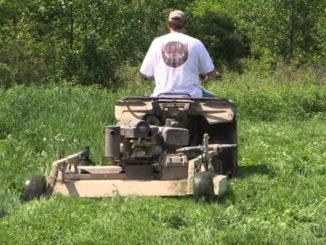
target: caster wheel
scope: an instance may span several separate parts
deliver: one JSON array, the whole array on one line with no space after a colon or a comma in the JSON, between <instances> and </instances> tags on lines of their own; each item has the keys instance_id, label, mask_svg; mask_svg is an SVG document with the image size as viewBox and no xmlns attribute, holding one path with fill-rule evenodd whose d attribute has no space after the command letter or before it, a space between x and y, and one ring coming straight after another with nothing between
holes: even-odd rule
<instances>
[{"instance_id":1,"label":"caster wheel","mask_svg":"<svg viewBox=\"0 0 326 245\"><path fill-rule=\"evenodd\" d=\"M45 194L47 182L45 177L43 176L36 176L38 177L33 177L25 182L24 189L24 200L29 201L40 197Z\"/></svg>"},{"instance_id":2,"label":"caster wheel","mask_svg":"<svg viewBox=\"0 0 326 245\"><path fill-rule=\"evenodd\" d=\"M215 197L214 191L213 176L211 172L207 171L208 172L201 172L195 173L194 178L194 197L196 202L200 201L200 200L204 199L204 201L210 203L214 201Z\"/></svg>"}]
</instances>

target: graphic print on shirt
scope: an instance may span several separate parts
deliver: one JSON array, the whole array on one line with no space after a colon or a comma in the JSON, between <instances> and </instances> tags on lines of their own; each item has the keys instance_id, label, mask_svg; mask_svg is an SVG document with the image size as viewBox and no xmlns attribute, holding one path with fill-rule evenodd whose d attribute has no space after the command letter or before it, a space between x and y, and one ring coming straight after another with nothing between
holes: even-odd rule
<instances>
[{"instance_id":1,"label":"graphic print on shirt","mask_svg":"<svg viewBox=\"0 0 326 245\"><path fill-rule=\"evenodd\" d=\"M184 44L178 41L173 41L161 46L162 47L162 56L164 61L167 66L175 68L180 66L184 64L188 58L188 43Z\"/></svg>"}]
</instances>

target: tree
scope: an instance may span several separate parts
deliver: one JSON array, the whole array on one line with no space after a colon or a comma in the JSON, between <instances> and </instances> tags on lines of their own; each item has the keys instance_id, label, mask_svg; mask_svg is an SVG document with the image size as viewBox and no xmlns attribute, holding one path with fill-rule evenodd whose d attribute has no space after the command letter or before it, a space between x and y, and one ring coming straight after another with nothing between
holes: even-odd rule
<instances>
[{"instance_id":1,"label":"tree","mask_svg":"<svg viewBox=\"0 0 326 245\"><path fill-rule=\"evenodd\" d=\"M240 71L242 67L238 59L246 57L250 54L249 40L247 37L237 30L232 18L225 14L208 10L203 13L204 14L198 16L194 16L189 27L189 33L198 38L202 40L207 47L215 63L220 67L226 66L227 68L234 69Z\"/></svg>"},{"instance_id":2,"label":"tree","mask_svg":"<svg viewBox=\"0 0 326 245\"><path fill-rule=\"evenodd\" d=\"M318 26L321 25L323 18L326 5L325 1L317 0L251 0L243 1L239 0L229 1L223 0L220 4L224 6L223 10L231 14L235 19L238 25L239 29L248 35L252 41L255 50L259 50L267 48L275 58L280 57L284 60L291 61L295 60L298 63L307 63L317 54L322 50L325 45L324 39L325 35Z\"/></svg>"}]
</instances>

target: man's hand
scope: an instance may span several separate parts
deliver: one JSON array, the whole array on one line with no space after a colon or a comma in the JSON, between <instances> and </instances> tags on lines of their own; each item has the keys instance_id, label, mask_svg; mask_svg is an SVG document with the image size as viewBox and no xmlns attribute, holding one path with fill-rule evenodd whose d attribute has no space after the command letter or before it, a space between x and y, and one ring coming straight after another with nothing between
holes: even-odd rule
<instances>
[{"instance_id":1,"label":"man's hand","mask_svg":"<svg viewBox=\"0 0 326 245\"><path fill-rule=\"evenodd\" d=\"M221 79L222 76L221 75L217 70L216 72L216 69L213 70L205 74L201 74L199 75L200 79L205 81L212 80L217 80Z\"/></svg>"},{"instance_id":2,"label":"man's hand","mask_svg":"<svg viewBox=\"0 0 326 245\"><path fill-rule=\"evenodd\" d=\"M216 74L216 78L214 79L218 80L222 79L222 76L217 70Z\"/></svg>"},{"instance_id":3,"label":"man's hand","mask_svg":"<svg viewBox=\"0 0 326 245\"><path fill-rule=\"evenodd\" d=\"M207 81L211 80L215 80L216 78L216 76L217 72L215 68L213 70L205 74L206 76L205 80Z\"/></svg>"}]
</instances>

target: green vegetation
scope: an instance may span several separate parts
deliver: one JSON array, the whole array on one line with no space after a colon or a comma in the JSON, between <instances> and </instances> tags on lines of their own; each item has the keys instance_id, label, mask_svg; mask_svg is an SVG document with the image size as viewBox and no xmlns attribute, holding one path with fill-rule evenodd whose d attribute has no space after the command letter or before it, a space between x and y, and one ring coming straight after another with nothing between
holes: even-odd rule
<instances>
[{"instance_id":1,"label":"green vegetation","mask_svg":"<svg viewBox=\"0 0 326 245\"><path fill-rule=\"evenodd\" d=\"M318 0L231 0L92 0L24 0L0 0L0 225L0 244L75 244L79 243L136 244L326 244L326 238L326 79L326 20L325 15L326 1ZM212 205L194 203L192 198L127 197L80 199L57 196L25 203L21 198L23 181L34 175L46 175L61 148L69 155L90 145L92 161L103 165L104 125L115 123L113 111L115 101L123 96L149 94L153 87L138 78L139 65L153 38L166 32L165 22L169 11L176 8L185 10L189 18L189 34L201 39L207 47L219 71L223 72L223 80L205 84L212 92L236 100L238 115L239 153L239 171L230 183L228 193Z\"/></svg>"},{"instance_id":2,"label":"green vegetation","mask_svg":"<svg viewBox=\"0 0 326 245\"><path fill-rule=\"evenodd\" d=\"M154 1L144 0L28 0L19 3L15 0L0 0L0 87L9 87L15 84L29 84L34 83L43 84L65 80L73 84L101 84L113 90L124 83L123 77L126 67L139 66L153 38L166 32L166 21L169 11L176 8L185 10L189 18L188 33L202 40L207 47L219 71L232 70L243 72L247 63L253 61L263 63L266 70L274 70L279 63L294 64L300 67L307 65L325 72L326 48L326 21L325 14L326 2L321 0L245 0L158 0Z\"/></svg>"},{"instance_id":3,"label":"green vegetation","mask_svg":"<svg viewBox=\"0 0 326 245\"><path fill-rule=\"evenodd\" d=\"M113 111L114 101L125 95L142 95L151 92L151 86L144 84L135 85L112 92L96 86L87 87L73 86L67 84L42 86L16 86L7 90L0 90L0 220L0 244L23 244L27 243L44 244L95 243L130 244L177 244L181 243L200 244L320 244L326 243L326 197L325 193L326 177L326 86L308 72L295 73L297 79L291 80L282 73L276 73L272 75L249 72L241 76L225 75L224 80L206 85L217 94L235 99L238 107L239 157L239 170L237 176L230 183L228 193L213 204L195 204L191 197L179 198L159 198L125 197L82 199L54 196L47 200L37 200L27 203L22 202L20 195L23 181L32 175L43 175L48 173L51 162L55 159L59 149L64 148L67 154L75 152L89 145L92 153L91 157L96 163L101 164L103 152L103 129L105 125L114 123Z\"/></svg>"}]
</instances>

